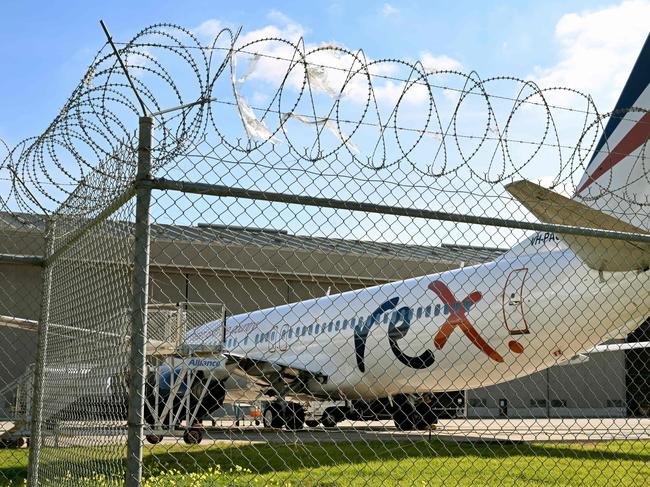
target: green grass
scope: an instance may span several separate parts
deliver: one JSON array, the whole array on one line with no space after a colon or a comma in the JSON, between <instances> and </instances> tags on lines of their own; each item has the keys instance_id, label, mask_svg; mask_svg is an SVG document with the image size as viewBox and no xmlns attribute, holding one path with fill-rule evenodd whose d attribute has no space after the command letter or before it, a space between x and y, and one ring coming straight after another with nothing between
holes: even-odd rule
<instances>
[{"instance_id":1,"label":"green grass","mask_svg":"<svg viewBox=\"0 0 650 487\"><path fill-rule=\"evenodd\" d=\"M481 485L496 483L503 485L595 485L638 486L650 485L650 442L634 441L620 441L583 444L499 444L442 442L436 441L346 442L337 444L217 446L158 445L146 448L144 469L147 486L275 485L340 486L353 485ZM27 450L0 450L0 485L21 485L26 474ZM85 471L101 468L102 450L58 449L67 451L60 459L85 456ZM116 485L120 483L94 478L88 480L84 485Z\"/></svg>"}]
</instances>

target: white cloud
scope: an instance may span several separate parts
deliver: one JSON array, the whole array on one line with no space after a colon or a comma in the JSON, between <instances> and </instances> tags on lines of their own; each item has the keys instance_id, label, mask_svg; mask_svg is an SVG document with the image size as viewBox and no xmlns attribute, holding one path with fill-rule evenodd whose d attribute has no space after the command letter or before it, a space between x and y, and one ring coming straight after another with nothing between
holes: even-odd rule
<instances>
[{"instance_id":1,"label":"white cloud","mask_svg":"<svg viewBox=\"0 0 650 487\"><path fill-rule=\"evenodd\" d=\"M369 101L367 74L359 65L362 55L356 56L342 51L345 47L333 42L322 44L303 42L308 29L277 10L267 13L269 24L251 31L243 31L237 39L236 47L247 46L233 57L234 78L237 89L237 103L249 139L268 139L280 123L295 119L304 126L320 124L338 141L344 140L349 149L356 152L354 142L347 139L347 125L339 127L330 120L334 103L339 103L337 110L346 118L353 119L363 114L363 105ZM387 77L410 79L417 78L407 65L391 62L373 63L371 59L365 59L370 65L368 70L372 80L373 94L370 103L377 102L377 109L381 111L381 123L387 123L394 114L393 108L398 101L405 106L412 107L428 103L429 92L424 85L409 83ZM282 84L289 88L283 98L283 110L292 109L291 97L303 89L305 72L300 64L295 64L304 53L309 53L305 59L310 65L307 71L309 86L314 96L303 96L293 115L285 114L281 120L273 116L261 118L258 108L264 108ZM427 70L461 69L461 63L446 55L435 56L425 51L421 59ZM210 43L226 24L216 19L209 19L192 30L205 43ZM300 132L300 128L288 122L285 128L287 137ZM409 111L402 112L402 120L411 116ZM286 39L292 44L268 39ZM304 113L310 119L299 118ZM292 68L288 77L286 71ZM350 73L356 73L349 79Z\"/></svg>"},{"instance_id":2,"label":"white cloud","mask_svg":"<svg viewBox=\"0 0 650 487\"><path fill-rule=\"evenodd\" d=\"M294 23L287 15L278 10L273 9L268 12L267 17L270 21L286 25Z\"/></svg>"},{"instance_id":3,"label":"white cloud","mask_svg":"<svg viewBox=\"0 0 650 487\"><path fill-rule=\"evenodd\" d=\"M201 39L206 39L213 40L217 35L225 26L220 20L214 19L210 19L205 21L191 31Z\"/></svg>"},{"instance_id":4,"label":"white cloud","mask_svg":"<svg viewBox=\"0 0 650 487\"><path fill-rule=\"evenodd\" d=\"M592 94L598 107L607 111L613 106L626 80L647 35L650 16L650 0L629 0L616 5L599 10L567 14L561 17L555 28L555 38L559 46L560 60L552 67L536 67L531 77L542 87L552 87L559 86L570 87Z\"/></svg>"},{"instance_id":5,"label":"white cloud","mask_svg":"<svg viewBox=\"0 0 650 487\"><path fill-rule=\"evenodd\" d=\"M427 71L454 70L462 70L462 64L457 60L446 55L435 56L426 51L421 54L420 59L421 63Z\"/></svg>"},{"instance_id":6,"label":"white cloud","mask_svg":"<svg viewBox=\"0 0 650 487\"><path fill-rule=\"evenodd\" d=\"M386 17L394 16L395 15L399 14L399 10L390 4L388 3L384 3L381 9L381 14Z\"/></svg>"},{"instance_id":7,"label":"white cloud","mask_svg":"<svg viewBox=\"0 0 650 487\"><path fill-rule=\"evenodd\" d=\"M151 48L144 46L138 46L129 51L124 56L124 61L126 65L130 68L143 68L150 67L155 59ZM140 75L145 74L141 72Z\"/></svg>"},{"instance_id":8,"label":"white cloud","mask_svg":"<svg viewBox=\"0 0 650 487\"><path fill-rule=\"evenodd\" d=\"M244 77L248 81L264 82L270 91L284 82L297 89L302 88L304 74L300 68L294 68L285 82L285 76L291 60L297 58L293 47L285 43L273 41L254 42L261 39L272 38L286 39L297 45L309 30L277 10L272 10L266 15L272 23L255 30L241 33L237 42L238 47L255 42L245 50L251 52L238 55L236 60L238 68L237 78ZM368 89L367 81L361 73L346 83L346 78L351 69L355 71L359 69L358 61L351 55L345 54L336 49L322 49L310 54L306 60L315 66L310 72L317 70L323 71L322 84L314 77L310 78L311 89L316 92L334 96L345 86L344 95L347 102L358 103L366 103ZM399 76L401 67L394 63L377 63L370 66L370 73L373 78L374 94L378 103L395 104L404 94L406 83L383 78L383 76ZM426 70L460 69L462 66L460 62L446 55L435 56L425 51L421 56L421 61ZM226 25L217 19L209 19L192 30L204 38L213 38ZM428 93L424 86L414 85L409 88L403 98L404 102L413 104L422 103L428 98ZM325 46L332 47L337 46L336 41L323 44L304 43L304 48L306 52ZM382 10L394 15L398 10L386 3ZM255 61L254 66L250 66L253 51L262 54ZM258 87L258 100L263 89Z\"/></svg>"}]
</instances>

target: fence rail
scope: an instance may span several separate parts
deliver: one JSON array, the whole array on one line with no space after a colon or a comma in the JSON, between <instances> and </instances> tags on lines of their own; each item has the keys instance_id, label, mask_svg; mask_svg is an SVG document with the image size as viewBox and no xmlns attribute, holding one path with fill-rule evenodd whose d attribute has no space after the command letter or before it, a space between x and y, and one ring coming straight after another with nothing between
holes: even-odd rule
<instances>
[{"instance_id":1,"label":"fence rail","mask_svg":"<svg viewBox=\"0 0 650 487\"><path fill-rule=\"evenodd\" d=\"M516 471L521 481L640 485L650 474L650 353L644 345L650 340L650 253L647 101L602 115L586 94L508 77L488 78L397 60L373 60L362 51L277 38L255 38L225 29L209 41L182 27L164 24L147 27L126 44L108 39L60 113L44 133L8 149L0 170L8 189L0 201L0 351L0 392L27 380L33 363L33 394L16 398L32 407L3 426L2 445L18 447L25 432L15 424L31 424L27 485L164 485L510 483ZM608 128L614 122L642 136L626 154ZM593 169L597 157L624 161L604 176ZM21 482L24 474L0 466L0 483ZM6 450L19 463L21 449ZM523 191L514 180L529 180Z\"/></svg>"}]
</instances>

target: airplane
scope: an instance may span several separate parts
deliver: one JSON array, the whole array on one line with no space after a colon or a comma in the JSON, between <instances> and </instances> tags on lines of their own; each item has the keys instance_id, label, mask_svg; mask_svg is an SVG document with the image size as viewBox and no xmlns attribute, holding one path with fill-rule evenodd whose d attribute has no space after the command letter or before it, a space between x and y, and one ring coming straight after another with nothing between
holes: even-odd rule
<instances>
[{"instance_id":1,"label":"airplane","mask_svg":"<svg viewBox=\"0 0 650 487\"><path fill-rule=\"evenodd\" d=\"M646 243L567 234L535 233L492 262L409 279L232 316L224 322L214 320L188 331L181 346L189 351L186 357L171 357L155 369L156 385L148 377L147 396L158 390L161 408L170 406L170 395L192 387L183 376L191 369L204 390L197 389L188 407L199 417L223 403L227 394L238 399L256 400L263 396L273 399L263 411L264 425L276 428L301 429L306 415L301 400L343 401L374 401L386 398L396 427L403 430L427 428L445 415L436 394L483 387L519 378L558 364L582 362L589 353L649 347L650 343L598 345L626 334L644 321L650 313L650 245ZM526 180L509 183L504 189L542 222L645 234L650 231L647 209L650 187L646 151L650 134L650 39L649 35L573 197L567 198ZM7 326L36 330L38 325L6 318ZM112 388L124 397L124 376L115 375ZM148 409L146 422L151 423L152 409Z\"/></svg>"},{"instance_id":2,"label":"airplane","mask_svg":"<svg viewBox=\"0 0 650 487\"><path fill-rule=\"evenodd\" d=\"M436 422L440 413L430 394L483 387L519 378L561 363L581 362L587 353L647 347L649 343L598 345L606 340L628 334L650 315L650 244L569 234L535 233L492 262L236 315L227 319L223 366L231 373L248 377L268 396L277 398L263 410L264 424L274 427L301 428L305 412L299 402L286 401L287 397L332 400L373 400L392 397L395 425L400 429L421 429ZM509 183L504 189L541 222L645 234L650 230L647 206L650 187L647 152L650 133L650 39L649 35L572 199L525 180ZM216 345L222 339L219 319L188 331L185 343L189 346Z\"/></svg>"}]
</instances>

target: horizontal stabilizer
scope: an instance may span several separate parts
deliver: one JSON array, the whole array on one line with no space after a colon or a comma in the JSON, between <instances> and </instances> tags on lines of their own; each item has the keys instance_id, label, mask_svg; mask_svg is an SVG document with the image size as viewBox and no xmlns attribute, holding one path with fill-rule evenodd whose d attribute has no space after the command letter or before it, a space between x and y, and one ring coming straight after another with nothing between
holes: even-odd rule
<instances>
[{"instance_id":1,"label":"horizontal stabilizer","mask_svg":"<svg viewBox=\"0 0 650 487\"><path fill-rule=\"evenodd\" d=\"M622 351L638 349L645 349L650 348L650 341L646 341L644 342L636 342L622 343L606 344L598 345L586 351L587 354L607 352Z\"/></svg>"},{"instance_id":2,"label":"horizontal stabilizer","mask_svg":"<svg viewBox=\"0 0 650 487\"><path fill-rule=\"evenodd\" d=\"M585 227L613 231L643 234L647 234L646 231L597 210L528 181L523 180L506 185L506 190L542 222L546 223ZM566 243L590 268L601 271L629 271L647 269L650 263L650 247L648 243L560 233L559 235Z\"/></svg>"},{"instance_id":3,"label":"horizontal stabilizer","mask_svg":"<svg viewBox=\"0 0 650 487\"><path fill-rule=\"evenodd\" d=\"M650 341L643 342L615 343L598 345L580 354L578 354L566 361L559 363L560 366L581 364L588 362L590 358L589 355L596 353L610 352L634 350L645 349L650 349Z\"/></svg>"}]
</instances>

